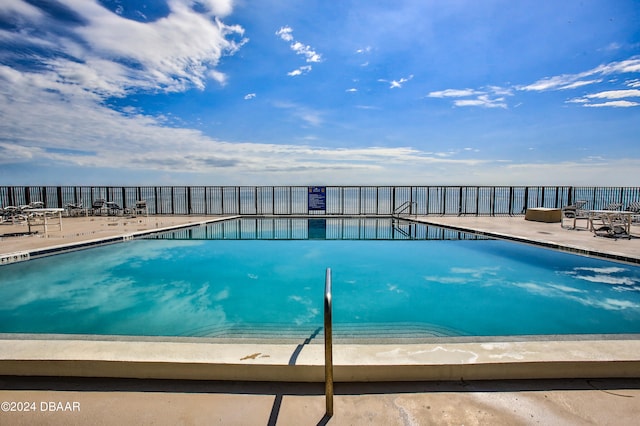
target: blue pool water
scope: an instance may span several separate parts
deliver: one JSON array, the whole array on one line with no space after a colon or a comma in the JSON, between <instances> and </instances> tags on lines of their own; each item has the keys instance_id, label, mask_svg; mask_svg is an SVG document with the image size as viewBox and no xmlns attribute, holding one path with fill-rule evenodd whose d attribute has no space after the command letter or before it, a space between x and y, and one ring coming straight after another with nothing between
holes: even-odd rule
<instances>
[{"instance_id":1,"label":"blue pool water","mask_svg":"<svg viewBox=\"0 0 640 426\"><path fill-rule=\"evenodd\" d=\"M308 227L306 220L262 223L255 220L220 223L134 241L68 253L0 267L0 332L166 336L257 337L310 335L322 326L325 268L330 267L333 273L334 328L338 336L353 337L477 336L640 333L640 268L498 240L486 239L420 225L393 226L391 221L359 222L355 225L336 219Z\"/></svg>"}]
</instances>

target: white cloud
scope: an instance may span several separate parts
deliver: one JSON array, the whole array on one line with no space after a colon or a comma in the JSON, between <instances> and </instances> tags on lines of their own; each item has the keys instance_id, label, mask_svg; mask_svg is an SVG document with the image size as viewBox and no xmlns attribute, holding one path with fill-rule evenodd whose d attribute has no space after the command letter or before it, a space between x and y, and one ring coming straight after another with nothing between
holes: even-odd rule
<instances>
[{"instance_id":1,"label":"white cloud","mask_svg":"<svg viewBox=\"0 0 640 426\"><path fill-rule=\"evenodd\" d=\"M403 84L413 79L414 75L411 75L405 78L401 78L398 80L394 80L378 79L379 82L383 82L388 83L390 84L389 88L392 89L397 88L401 88Z\"/></svg>"},{"instance_id":2,"label":"white cloud","mask_svg":"<svg viewBox=\"0 0 640 426\"><path fill-rule=\"evenodd\" d=\"M281 27L276 33L276 35L280 36L282 40L289 42L293 41L293 37L292 33L293 29L291 27L285 26L286 27Z\"/></svg>"},{"instance_id":3,"label":"white cloud","mask_svg":"<svg viewBox=\"0 0 640 426\"><path fill-rule=\"evenodd\" d=\"M20 16L27 16L31 18L41 18L45 15L36 7L22 1L16 0L5 0L0 3L0 12L6 14L15 13Z\"/></svg>"},{"instance_id":4,"label":"white cloud","mask_svg":"<svg viewBox=\"0 0 640 426\"><path fill-rule=\"evenodd\" d=\"M390 88L401 88L403 84L413 79L413 75L410 75L410 76L406 78L402 78L399 80L392 80L390 86Z\"/></svg>"},{"instance_id":5,"label":"white cloud","mask_svg":"<svg viewBox=\"0 0 640 426\"><path fill-rule=\"evenodd\" d=\"M303 44L299 42L295 42L291 44L291 49L297 54L302 55L306 58L306 62L321 62L321 55L316 52L309 46Z\"/></svg>"},{"instance_id":6,"label":"white cloud","mask_svg":"<svg viewBox=\"0 0 640 426\"><path fill-rule=\"evenodd\" d=\"M483 92L478 92L472 89L447 89L445 90L432 92L427 95L429 97L439 98L456 97L465 97L472 96L477 94L481 94Z\"/></svg>"},{"instance_id":7,"label":"white cloud","mask_svg":"<svg viewBox=\"0 0 640 426\"><path fill-rule=\"evenodd\" d=\"M568 103L583 104L590 102L588 101L590 100L583 98L574 98L566 101L564 102Z\"/></svg>"},{"instance_id":8,"label":"white cloud","mask_svg":"<svg viewBox=\"0 0 640 426\"><path fill-rule=\"evenodd\" d=\"M232 12L234 0L198 0L197 3L205 8L213 16L223 17L228 16Z\"/></svg>"},{"instance_id":9,"label":"white cloud","mask_svg":"<svg viewBox=\"0 0 640 426\"><path fill-rule=\"evenodd\" d=\"M640 90L634 89L628 90L618 90L606 91L588 95L584 96L587 98L608 99L621 99L631 97L640 97Z\"/></svg>"},{"instance_id":10,"label":"white cloud","mask_svg":"<svg viewBox=\"0 0 640 426\"><path fill-rule=\"evenodd\" d=\"M256 94L254 93L250 93L244 96L245 101L246 100L250 100L255 98L256 96Z\"/></svg>"},{"instance_id":11,"label":"white cloud","mask_svg":"<svg viewBox=\"0 0 640 426\"><path fill-rule=\"evenodd\" d=\"M613 74L640 72L640 58L634 57L627 60L615 62L599 66L581 73L575 74L565 74L557 76L543 78L531 84L517 87L518 90L531 91L564 90L601 82L601 79L585 80L585 78L593 76L603 76Z\"/></svg>"},{"instance_id":12,"label":"white cloud","mask_svg":"<svg viewBox=\"0 0 640 426\"><path fill-rule=\"evenodd\" d=\"M168 2L170 13L161 19L147 23L126 19L108 10L94 0L79 1L59 0L62 4L69 7L83 21L83 25L65 27L64 31L35 32L35 28L53 28L47 22L48 17L34 12L32 7L16 7L24 28L21 33L16 35L22 42L35 46L47 45L54 54L45 56L30 55L29 59L37 62L46 70L41 73L54 82L61 82L68 85L76 85L101 96L122 96L128 92L137 90L175 92L194 87L203 89L209 77L223 84L226 77L214 69L223 55L235 53L247 40L233 41L236 36L242 37L244 30L239 26L227 26L217 18L231 12L231 0L209 0L200 3L208 13L194 12L190 1L172 0Z\"/></svg>"},{"instance_id":13,"label":"white cloud","mask_svg":"<svg viewBox=\"0 0 640 426\"><path fill-rule=\"evenodd\" d=\"M598 83L602 82L602 79L596 79L594 80L581 80L570 83L558 88L558 90L567 90L574 89L580 87Z\"/></svg>"},{"instance_id":14,"label":"white cloud","mask_svg":"<svg viewBox=\"0 0 640 426\"><path fill-rule=\"evenodd\" d=\"M579 76L573 75L563 75L561 76L557 76L545 78L537 81L529 85L518 87L518 90L531 91L562 90L566 90L597 83L602 80L578 80Z\"/></svg>"},{"instance_id":15,"label":"white cloud","mask_svg":"<svg viewBox=\"0 0 640 426\"><path fill-rule=\"evenodd\" d=\"M640 57L633 57L629 59L622 61L614 62L597 67L593 71L594 74L600 74L607 75L611 74L628 73L640 72Z\"/></svg>"},{"instance_id":16,"label":"white cloud","mask_svg":"<svg viewBox=\"0 0 640 426\"><path fill-rule=\"evenodd\" d=\"M585 95L584 97L567 100L566 103L570 103L581 104L586 107L593 107L597 108L604 107L612 107L623 108L634 107L640 105L638 102L626 100L624 98L635 98L640 97L640 90L636 89L625 89L623 90L611 90ZM608 99L613 101L598 103L590 103L594 99Z\"/></svg>"},{"instance_id":17,"label":"white cloud","mask_svg":"<svg viewBox=\"0 0 640 426\"><path fill-rule=\"evenodd\" d=\"M640 57L633 57L627 60L615 62L599 66L581 73L573 74L564 74L540 79L528 85L512 86L508 87L488 86L478 89L448 89L430 92L426 97L435 98L467 98L453 100L454 106L465 107L507 108L506 96L513 96L515 91L535 92L569 90L590 86L603 82L606 75L640 72ZM591 99L620 99L638 96L639 90L628 89L630 90L610 90L567 100L566 103L575 104L581 104L586 107L627 107L636 106L637 102L627 101L618 101L595 104L591 103ZM633 88L640 87L640 79L628 80L625 85ZM608 79L608 84L615 84L618 79Z\"/></svg>"},{"instance_id":18,"label":"white cloud","mask_svg":"<svg viewBox=\"0 0 640 426\"><path fill-rule=\"evenodd\" d=\"M512 91L498 86L489 86L483 90L465 89L449 89L431 92L426 97L435 98L467 98L465 99L454 99L453 104L458 107L473 107L496 108L507 108L506 98L503 95L512 95Z\"/></svg>"},{"instance_id":19,"label":"white cloud","mask_svg":"<svg viewBox=\"0 0 640 426\"><path fill-rule=\"evenodd\" d=\"M302 66L297 69L287 73L288 76L297 76L309 73L312 69L312 66L308 65L304 66Z\"/></svg>"},{"instance_id":20,"label":"white cloud","mask_svg":"<svg viewBox=\"0 0 640 426\"><path fill-rule=\"evenodd\" d=\"M504 97L492 99L487 95L481 95L474 99L455 100L454 105L459 107L474 106L489 108L508 108Z\"/></svg>"},{"instance_id":21,"label":"white cloud","mask_svg":"<svg viewBox=\"0 0 640 426\"><path fill-rule=\"evenodd\" d=\"M194 129L165 126L162 117L143 116L136 110L119 113L106 107L98 97L77 87L53 82L39 74L20 73L5 66L0 66L0 87L5 88L0 94L0 135L11 135L11 141L0 140L0 165L28 162L63 166L70 170L115 169L111 179L124 171L161 171L215 177L216 181L232 184L266 184L319 179L331 183L349 182L354 175L366 182L382 184L391 180L398 183L398 178L411 180L422 179L431 181L447 176L468 176L476 170L490 170L496 161L473 158L458 158L454 155L441 156L409 147L389 147L373 146L357 148L285 144L229 143L211 138ZM293 120L303 126L317 126L323 122L323 113L291 102L274 105L288 112Z\"/></svg>"},{"instance_id":22,"label":"white cloud","mask_svg":"<svg viewBox=\"0 0 640 426\"><path fill-rule=\"evenodd\" d=\"M281 39L291 43L290 48L298 55L304 56L307 63L317 63L322 62L322 55L318 53L310 46L295 40L293 36L293 28L286 26L280 28L276 33ZM310 65L307 65L290 72L286 75L293 76L297 76L308 73L312 69Z\"/></svg>"},{"instance_id":23,"label":"white cloud","mask_svg":"<svg viewBox=\"0 0 640 426\"><path fill-rule=\"evenodd\" d=\"M611 101L602 103L592 104L584 104L585 107L618 107L623 108L639 106L640 104L640 103L623 100L619 100L621 101Z\"/></svg>"}]
</instances>

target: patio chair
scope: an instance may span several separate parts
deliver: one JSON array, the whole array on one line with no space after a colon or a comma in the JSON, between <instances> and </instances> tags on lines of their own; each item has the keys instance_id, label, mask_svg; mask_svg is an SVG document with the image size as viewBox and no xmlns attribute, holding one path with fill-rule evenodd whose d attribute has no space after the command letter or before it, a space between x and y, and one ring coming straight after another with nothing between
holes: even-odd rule
<instances>
[{"instance_id":1,"label":"patio chair","mask_svg":"<svg viewBox=\"0 0 640 426\"><path fill-rule=\"evenodd\" d=\"M106 214L108 213L108 209L106 205L106 203L107 203L105 199L97 199L93 201L91 209L92 215L101 215Z\"/></svg>"},{"instance_id":2,"label":"patio chair","mask_svg":"<svg viewBox=\"0 0 640 426\"><path fill-rule=\"evenodd\" d=\"M632 217L632 222L639 222L640 220L640 202L631 202L633 203L629 203L625 211L629 211L635 213Z\"/></svg>"},{"instance_id":3,"label":"patio chair","mask_svg":"<svg viewBox=\"0 0 640 426\"><path fill-rule=\"evenodd\" d=\"M143 215L148 216L148 210L146 200L137 200L133 212L136 215L141 214L145 214Z\"/></svg>"},{"instance_id":4,"label":"patio chair","mask_svg":"<svg viewBox=\"0 0 640 426\"><path fill-rule=\"evenodd\" d=\"M585 224L584 229L589 229L589 217L587 211L583 208L588 202L585 200L577 200L574 204L566 206L561 209L561 227L569 229L576 229L578 220L584 220ZM565 226L565 219L569 220L572 226Z\"/></svg>"},{"instance_id":5,"label":"patio chair","mask_svg":"<svg viewBox=\"0 0 640 426\"><path fill-rule=\"evenodd\" d=\"M592 232L597 236L604 236L616 238L622 236L630 237L627 231L625 220L621 213L613 213L611 214L603 214L595 216L591 220Z\"/></svg>"},{"instance_id":6,"label":"patio chair","mask_svg":"<svg viewBox=\"0 0 640 426\"><path fill-rule=\"evenodd\" d=\"M2 207L1 216L1 222L7 222L12 221L10 222L15 223L15 221L18 216L21 212L19 208L14 206L7 206L3 208Z\"/></svg>"},{"instance_id":7,"label":"patio chair","mask_svg":"<svg viewBox=\"0 0 640 426\"><path fill-rule=\"evenodd\" d=\"M114 202L107 202L105 203L105 207L107 210L108 215L112 215L116 216L121 215L124 211L124 209Z\"/></svg>"}]
</instances>

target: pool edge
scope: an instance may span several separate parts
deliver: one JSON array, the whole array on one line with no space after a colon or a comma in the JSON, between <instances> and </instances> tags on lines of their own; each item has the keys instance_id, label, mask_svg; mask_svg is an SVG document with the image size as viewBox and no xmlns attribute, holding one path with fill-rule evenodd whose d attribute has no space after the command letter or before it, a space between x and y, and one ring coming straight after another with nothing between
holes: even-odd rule
<instances>
[{"instance_id":1,"label":"pool edge","mask_svg":"<svg viewBox=\"0 0 640 426\"><path fill-rule=\"evenodd\" d=\"M58 340L6 340L0 340L0 375L15 376L91 377L112 378L317 382L324 382L324 347L320 344L301 345L291 344L240 344ZM382 345L343 344L334 346L334 380L340 382L547 379L602 378L640 378L640 339L628 340L517 341L473 343L386 344Z\"/></svg>"},{"instance_id":2,"label":"pool edge","mask_svg":"<svg viewBox=\"0 0 640 426\"><path fill-rule=\"evenodd\" d=\"M433 220L423 217L404 217L401 219L417 223L440 227L462 232L471 233L487 237L511 241L579 255L593 257L636 265L640 265L640 258L606 251L586 248L548 241L544 241L523 236L513 235L501 232L486 230L482 230L475 227L447 224L437 220Z\"/></svg>"}]
</instances>

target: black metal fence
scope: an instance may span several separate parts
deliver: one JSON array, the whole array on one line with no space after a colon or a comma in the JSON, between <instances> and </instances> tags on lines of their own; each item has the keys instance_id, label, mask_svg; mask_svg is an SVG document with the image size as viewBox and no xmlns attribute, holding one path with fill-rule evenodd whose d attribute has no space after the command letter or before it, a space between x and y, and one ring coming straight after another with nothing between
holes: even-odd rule
<instances>
[{"instance_id":1,"label":"black metal fence","mask_svg":"<svg viewBox=\"0 0 640 426\"><path fill-rule=\"evenodd\" d=\"M588 209L601 209L612 203L621 203L625 207L632 202L640 202L640 187L582 187L560 186L326 186L326 209L322 211L310 211L308 201L309 187L305 186L134 186L120 187L90 186L0 186L0 207L26 205L40 200L49 208L62 208L71 203L90 208L94 200L105 199L125 208L134 206L137 200L146 200L149 214L166 215L216 215L229 214L252 215L305 215L309 214L388 216L405 207L404 213L422 215L520 215L525 213L527 208L540 207L557 208L570 204L576 200L588 200Z\"/></svg>"}]
</instances>

